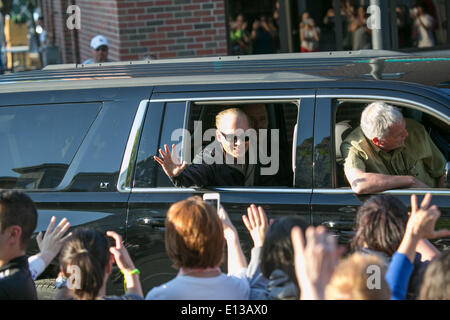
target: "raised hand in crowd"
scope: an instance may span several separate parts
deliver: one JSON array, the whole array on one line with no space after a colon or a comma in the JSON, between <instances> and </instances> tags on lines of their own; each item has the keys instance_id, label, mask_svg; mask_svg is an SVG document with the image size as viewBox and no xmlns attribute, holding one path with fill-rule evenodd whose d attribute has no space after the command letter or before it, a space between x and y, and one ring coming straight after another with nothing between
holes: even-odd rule
<instances>
[{"instance_id":1,"label":"raised hand in crowd","mask_svg":"<svg viewBox=\"0 0 450 320\"><path fill-rule=\"evenodd\" d=\"M291 238L294 250L294 257L296 274L301 294L300 297L301 300L322 300L325 296L325 289L339 261L340 256L344 253L343 248L338 247L335 237L326 231L325 227L321 226L315 227L310 226L306 229L305 238L300 227L294 227L291 232Z\"/></svg>"},{"instance_id":2,"label":"raised hand in crowd","mask_svg":"<svg viewBox=\"0 0 450 320\"><path fill-rule=\"evenodd\" d=\"M241 247L237 230L231 221L225 209L221 206L217 213L222 223L224 231L224 236L227 244L228 258L228 274L236 274L244 268L247 268L247 261Z\"/></svg>"},{"instance_id":3,"label":"raised hand in crowd","mask_svg":"<svg viewBox=\"0 0 450 320\"><path fill-rule=\"evenodd\" d=\"M36 238L40 250L40 254L42 258L43 258L47 265L53 260L60 251L65 240L73 234L69 232L65 237L64 235L69 230L70 224L67 219L68 218L63 218L55 228L56 217L54 215L51 219L44 236L41 231Z\"/></svg>"},{"instance_id":4,"label":"raised hand in crowd","mask_svg":"<svg viewBox=\"0 0 450 320\"><path fill-rule=\"evenodd\" d=\"M60 251L65 240L70 237L72 233L65 235L71 225L66 218L63 218L55 228L56 218L54 215L50 221L45 233L40 232L36 238L38 246L41 252L28 258L29 268L34 281L47 267Z\"/></svg>"},{"instance_id":5,"label":"raised hand in crowd","mask_svg":"<svg viewBox=\"0 0 450 320\"><path fill-rule=\"evenodd\" d=\"M174 177L180 174L185 168L187 164L184 160L182 164L180 164L175 152L175 144L172 145L172 152L170 152L169 148L165 143L164 148L165 152L160 148L159 151L161 158L154 156L155 161L159 163L166 174L170 177Z\"/></svg>"},{"instance_id":6,"label":"raised hand in crowd","mask_svg":"<svg viewBox=\"0 0 450 320\"><path fill-rule=\"evenodd\" d=\"M433 239L450 235L450 230L445 229L439 230L435 230L435 226L436 222L440 216L440 212L436 205L430 206L432 195L427 192L419 208L418 207L416 194L411 196L411 211L402 240L396 252L393 256L388 268L386 275L386 279L389 285L391 292L391 299L402 300L406 298L409 283L411 275L414 269L414 264L416 256L417 247L420 241L424 239Z\"/></svg>"},{"instance_id":7,"label":"raised hand in crowd","mask_svg":"<svg viewBox=\"0 0 450 320\"><path fill-rule=\"evenodd\" d=\"M143 297L143 293L141 285L139 278L139 273L136 268L127 250L123 245L121 236L115 232L111 231L107 231L106 235L114 239L115 241L115 246L110 247L109 251L114 257L115 262L117 266L120 270L124 276L126 285L126 294L134 294Z\"/></svg>"},{"instance_id":8,"label":"raised hand in crowd","mask_svg":"<svg viewBox=\"0 0 450 320\"><path fill-rule=\"evenodd\" d=\"M407 224L403 239L397 251L406 255L412 263L414 260L416 252L416 247L419 241L423 239L434 239L442 237L450 236L450 230L447 229L435 230L435 225L441 214L436 205L430 206L432 195L427 192L419 208L416 195L411 195L411 212Z\"/></svg>"},{"instance_id":9,"label":"raised hand in crowd","mask_svg":"<svg viewBox=\"0 0 450 320\"><path fill-rule=\"evenodd\" d=\"M254 244L254 247L262 247L263 245L265 236L269 227L267 216L264 210L261 206L256 207L253 203L247 209L247 216L243 214L242 219L244 224L250 234Z\"/></svg>"}]
</instances>

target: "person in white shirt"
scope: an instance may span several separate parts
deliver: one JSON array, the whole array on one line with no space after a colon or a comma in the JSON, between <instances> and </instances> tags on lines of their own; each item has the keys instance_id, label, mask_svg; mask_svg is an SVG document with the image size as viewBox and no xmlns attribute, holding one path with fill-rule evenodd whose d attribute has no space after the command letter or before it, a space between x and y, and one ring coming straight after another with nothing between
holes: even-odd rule
<instances>
[{"instance_id":1,"label":"person in white shirt","mask_svg":"<svg viewBox=\"0 0 450 320\"><path fill-rule=\"evenodd\" d=\"M420 48L429 47L433 47L435 44L435 40L433 32L434 22L433 17L426 12L426 7L422 4L418 4L416 7L416 13L414 17L414 26L416 30L417 38L418 41L417 46Z\"/></svg>"},{"instance_id":2,"label":"person in white shirt","mask_svg":"<svg viewBox=\"0 0 450 320\"><path fill-rule=\"evenodd\" d=\"M238 234L224 209L220 208L219 212L197 196L186 199L173 204L167 214L165 239L167 252L174 265L179 271L175 278L149 291L146 296L146 300L248 300L250 288L246 275L247 262L240 245ZM228 274L224 274L220 268L224 255L225 241L228 249Z\"/></svg>"},{"instance_id":3,"label":"person in white shirt","mask_svg":"<svg viewBox=\"0 0 450 320\"><path fill-rule=\"evenodd\" d=\"M110 58L108 60L109 44L107 38L102 35L98 35L94 37L93 37L90 43L92 58L83 61L83 64L89 64L105 62L111 62Z\"/></svg>"},{"instance_id":4,"label":"person in white shirt","mask_svg":"<svg viewBox=\"0 0 450 320\"><path fill-rule=\"evenodd\" d=\"M65 240L69 238L72 233L65 234L71 225L65 217L59 223L55 228L56 217L54 215L51 219L44 235L41 231L36 238L40 252L28 258L29 268L33 280L36 280L39 276L59 253Z\"/></svg>"}]
</instances>

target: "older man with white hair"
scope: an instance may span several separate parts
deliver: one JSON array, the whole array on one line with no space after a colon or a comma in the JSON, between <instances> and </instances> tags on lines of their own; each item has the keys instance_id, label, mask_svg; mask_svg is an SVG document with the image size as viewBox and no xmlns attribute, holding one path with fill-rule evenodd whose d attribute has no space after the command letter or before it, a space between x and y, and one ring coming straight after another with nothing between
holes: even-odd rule
<instances>
[{"instance_id":1,"label":"older man with white hair","mask_svg":"<svg viewBox=\"0 0 450 320\"><path fill-rule=\"evenodd\" d=\"M368 105L362 113L360 126L351 132L341 145L341 151L345 159L344 171L353 191L359 194L373 193L398 188L427 188L444 187L444 174L446 159L433 142L423 126L412 119L404 118L401 112L396 108L383 102L375 102Z\"/></svg>"}]
</instances>

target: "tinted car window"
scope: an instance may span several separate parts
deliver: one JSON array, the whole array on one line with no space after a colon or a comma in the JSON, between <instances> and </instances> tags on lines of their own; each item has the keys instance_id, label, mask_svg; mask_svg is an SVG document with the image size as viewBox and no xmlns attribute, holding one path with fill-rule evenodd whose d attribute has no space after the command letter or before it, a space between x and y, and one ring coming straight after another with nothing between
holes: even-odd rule
<instances>
[{"instance_id":1,"label":"tinted car window","mask_svg":"<svg viewBox=\"0 0 450 320\"><path fill-rule=\"evenodd\" d=\"M164 103L151 103L147 110L141 138L137 155L137 160L133 186L137 188L146 188L153 187L155 178L154 176L156 163L153 157L157 152L159 142L159 138L161 122L165 105Z\"/></svg>"},{"instance_id":2,"label":"tinted car window","mask_svg":"<svg viewBox=\"0 0 450 320\"><path fill-rule=\"evenodd\" d=\"M298 106L293 103L268 103L256 101L249 102L230 103L224 104L220 103L214 104L210 103L206 104L199 102L192 104L190 108L189 117L186 133L190 140L184 139L183 150L178 150L179 153L183 154L183 158L186 162L191 163L195 157L207 146L216 140L215 134L216 124L216 115L222 111L231 107L243 108L244 112L247 105L258 105L265 108L267 117L264 127L263 122L260 117L264 118L260 112L257 112L260 121L256 127L254 122L252 128L268 129L267 133L268 137L263 140L254 140L254 149L249 148L249 152L252 150L256 151L261 166L267 168L273 166L277 168L277 172L281 170L280 176L286 177L283 180L287 186L292 187L292 148L294 128L297 121ZM269 182L275 180L270 178L263 182L255 182L254 186L269 186ZM261 143L266 143L266 151L259 150ZM276 161L278 165L272 164ZM260 152L264 152L262 156ZM278 148L278 150L271 149Z\"/></svg>"},{"instance_id":3,"label":"tinted car window","mask_svg":"<svg viewBox=\"0 0 450 320\"><path fill-rule=\"evenodd\" d=\"M137 155L137 161L133 186L137 188L162 187L174 187L170 180L159 165L157 165L153 158L154 154L160 156L158 150L166 144L171 148L172 144L181 145L181 139L182 135L177 134L183 131L186 106L186 102L176 102L172 103L150 103L149 108L147 111ZM161 123L163 123L162 129L160 130Z\"/></svg>"},{"instance_id":4,"label":"tinted car window","mask_svg":"<svg viewBox=\"0 0 450 320\"><path fill-rule=\"evenodd\" d=\"M345 160L341 154L340 145L351 132L359 126L360 122L361 114L364 109L371 101L355 101L337 100L333 102L336 109L335 118L335 150L337 169L337 187L350 187L344 173L343 167ZM410 118L415 120L423 125L430 136L432 140L449 162L450 134L449 126L431 115L411 108L396 104L395 102L388 102L392 105L398 108L402 113L405 118Z\"/></svg>"},{"instance_id":5,"label":"tinted car window","mask_svg":"<svg viewBox=\"0 0 450 320\"><path fill-rule=\"evenodd\" d=\"M91 127L76 155L61 185L65 187L65 182L69 183L68 188L72 191L115 191L121 161L124 154L124 148L127 142L132 122L137 108L136 104L126 103L104 102L102 108Z\"/></svg>"},{"instance_id":6,"label":"tinted car window","mask_svg":"<svg viewBox=\"0 0 450 320\"><path fill-rule=\"evenodd\" d=\"M173 103L167 103L164 114L164 124L162 128L159 148L164 148L164 144L167 144L171 150L173 144L177 145L177 153L178 159L181 159L180 147L183 145L183 141L180 139L184 138L183 132L186 107L186 102L175 102ZM158 166L156 178L156 186L161 187L173 187L172 183L159 165Z\"/></svg>"},{"instance_id":7,"label":"tinted car window","mask_svg":"<svg viewBox=\"0 0 450 320\"><path fill-rule=\"evenodd\" d=\"M85 104L64 104L29 106L9 107L0 108L0 149L2 153L0 164L0 188L40 189L55 188L62 180L77 150L101 107L99 103Z\"/></svg>"}]
</instances>

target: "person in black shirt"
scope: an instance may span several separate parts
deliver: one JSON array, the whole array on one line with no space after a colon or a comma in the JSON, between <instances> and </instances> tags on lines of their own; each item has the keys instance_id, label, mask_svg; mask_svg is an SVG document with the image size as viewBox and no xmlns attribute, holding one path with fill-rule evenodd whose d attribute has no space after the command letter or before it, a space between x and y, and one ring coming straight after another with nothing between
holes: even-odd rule
<instances>
[{"instance_id":1,"label":"person in black shirt","mask_svg":"<svg viewBox=\"0 0 450 320\"><path fill-rule=\"evenodd\" d=\"M175 155L175 145L172 145L172 154L166 144L164 150L160 149L161 158L154 156L154 158L161 166L174 185L178 187L232 186L237 186L252 185L254 166L248 166L248 162L246 158L249 147L249 139L245 138L245 133L250 127L250 122L248 116L241 110L237 108L229 108L219 113L216 117L216 141L207 146L200 156L201 160L194 159L193 163L189 165L184 161L181 165Z\"/></svg>"},{"instance_id":2,"label":"person in black shirt","mask_svg":"<svg viewBox=\"0 0 450 320\"><path fill-rule=\"evenodd\" d=\"M18 191L0 191L0 300L37 300L37 295L34 283L29 268L27 258L25 253L32 234L36 227L37 221L37 212L33 202L26 194Z\"/></svg>"},{"instance_id":3,"label":"person in black shirt","mask_svg":"<svg viewBox=\"0 0 450 320\"><path fill-rule=\"evenodd\" d=\"M275 186L284 184L289 180L284 169L279 170L279 157L274 157L272 152L268 163L262 164L259 157L261 153L257 148L263 144L267 145L270 137L263 138L258 134L261 128L267 130L268 120L264 104L247 105L243 111L239 108L231 108L221 111L216 117L216 140L208 145L199 153L195 157L193 163L188 165L185 161L181 164L175 154L175 145L172 145L172 151L164 144L164 150L159 150L161 157L154 156L155 161L159 163L164 171L176 187L238 186ZM245 112L249 111L250 115Z\"/></svg>"}]
</instances>

